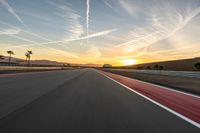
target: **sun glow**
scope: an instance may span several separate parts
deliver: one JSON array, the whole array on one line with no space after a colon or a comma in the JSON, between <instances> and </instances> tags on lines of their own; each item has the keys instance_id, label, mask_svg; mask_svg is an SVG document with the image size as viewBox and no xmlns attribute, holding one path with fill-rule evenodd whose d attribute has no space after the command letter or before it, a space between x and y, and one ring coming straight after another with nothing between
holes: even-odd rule
<instances>
[{"instance_id":1,"label":"sun glow","mask_svg":"<svg viewBox=\"0 0 200 133\"><path fill-rule=\"evenodd\" d=\"M123 65L133 65L137 63L137 60L135 59L126 59L121 61Z\"/></svg>"}]
</instances>

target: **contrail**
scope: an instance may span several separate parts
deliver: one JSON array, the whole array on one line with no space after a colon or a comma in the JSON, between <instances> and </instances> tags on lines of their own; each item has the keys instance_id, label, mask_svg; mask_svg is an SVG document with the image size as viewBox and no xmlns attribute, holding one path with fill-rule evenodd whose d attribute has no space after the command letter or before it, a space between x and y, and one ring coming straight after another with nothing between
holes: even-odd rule
<instances>
[{"instance_id":1,"label":"contrail","mask_svg":"<svg viewBox=\"0 0 200 133\"><path fill-rule=\"evenodd\" d=\"M41 47L46 48L52 50L50 51L57 54L61 52L63 53L62 56L63 54L64 56L69 57L69 56L72 57L72 55L71 55L62 50L60 50L46 46L47 45L43 45L46 43L42 44L44 43L39 43L25 38L17 36L18 35L8 35L11 37L21 40L28 42L32 43L31 44L27 44L15 46L11 46L5 47L3 48L20 48L21 46L21 48L29 46L29 47L32 46L37 45ZM64 55L65 52L65 54L69 54L66 56L67 55Z\"/></svg>"},{"instance_id":2,"label":"contrail","mask_svg":"<svg viewBox=\"0 0 200 133\"><path fill-rule=\"evenodd\" d=\"M48 47L48 46L45 45L47 44L51 44L58 43L60 45L59 43L69 42L74 41L83 40L85 39L97 37L109 34L117 30L115 29L110 29L112 30L107 30L100 32L94 33L90 35L74 39L65 40L55 41L40 43L30 40L29 40L25 38L20 37L15 35L10 35L11 37L25 41L32 43L30 44L26 44L25 46L37 45L43 47L53 50L57 50L58 49ZM61 46L63 46L62 44Z\"/></svg>"},{"instance_id":3,"label":"contrail","mask_svg":"<svg viewBox=\"0 0 200 133\"><path fill-rule=\"evenodd\" d=\"M27 29L28 27L27 26L22 20L16 13L12 7L4 0L0 0L0 2L8 9L8 13L9 12L14 16L15 16L18 21L22 24L23 24L23 27L24 25Z\"/></svg>"},{"instance_id":4,"label":"contrail","mask_svg":"<svg viewBox=\"0 0 200 133\"><path fill-rule=\"evenodd\" d=\"M35 36L44 40L50 41L50 40L41 36L34 33L29 27L30 26L27 26L24 22L19 16L18 14L17 16L17 14L13 8L4 0L0 0L0 4L1 3L7 8L8 12L9 12L23 25L30 33L31 34Z\"/></svg>"},{"instance_id":5,"label":"contrail","mask_svg":"<svg viewBox=\"0 0 200 133\"><path fill-rule=\"evenodd\" d=\"M137 39L131 40L127 42L120 44L114 47L120 47L124 46L128 44L132 44L132 43L140 41L147 40L148 44L145 46L149 46L161 40L166 39L170 37L176 33L180 30L184 28L188 23L192 21L192 19L196 17L196 16L200 14L200 7L197 8L192 10L187 9L190 11L186 16L185 16L176 10L172 13L175 15L176 15L174 19L171 20L178 20L178 22L174 22L175 27L170 31L168 31L168 27L163 26L157 19L153 18L153 19L156 24L155 26L158 28L158 31L150 34L148 35ZM155 38L155 40L153 41L149 41L148 40L153 39L154 36ZM170 14L169 14L168 16L174 16ZM134 44L135 49L138 49L135 46Z\"/></svg>"},{"instance_id":6,"label":"contrail","mask_svg":"<svg viewBox=\"0 0 200 133\"><path fill-rule=\"evenodd\" d=\"M1 20L0 19L0 23L6 25L10 27L12 27L12 28L17 30L19 28L15 26L5 22ZM42 37L39 37L39 35L34 34L29 31L28 31L24 29L20 29L20 31L21 31L34 36L40 38ZM52 40L46 39L42 39L45 40L50 41Z\"/></svg>"},{"instance_id":7,"label":"contrail","mask_svg":"<svg viewBox=\"0 0 200 133\"><path fill-rule=\"evenodd\" d=\"M160 33L160 31L156 31L156 32L150 34L137 39L132 40L118 45L114 47L119 47L129 44L136 42L137 42L146 38L148 38L155 35Z\"/></svg>"},{"instance_id":8,"label":"contrail","mask_svg":"<svg viewBox=\"0 0 200 133\"><path fill-rule=\"evenodd\" d=\"M113 8L110 3L107 2L109 1L104 0L104 2L109 8L113 9Z\"/></svg>"},{"instance_id":9,"label":"contrail","mask_svg":"<svg viewBox=\"0 0 200 133\"><path fill-rule=\"evenodd\" d=\"M49 44L60 43L69 42L82 40L92 38L106 35L111 33L117 30L115 29L110 29L112 30L107 30L100 32L94 33L87 36L79 37L81 38L71 39L66 40L54 41L41 43L37 43L37 45L42 45Z\"/></svg>"},{"instance_id":10,"label":"contrail","mask_svg":"<svg viewBox=\"0 0 200 133\"><path fill-rule=\"evenodd\" d=\"M86 33L87 31L87 37L89 33L89 24L90 10L90 0L87 0L86 3L87 8L86 6L87 10L86 8L86 29L87 27L86 31L87 29Z\"/></svg>"},{"instance_id":11,"label":"contrail","mask_svg":"<svg viewBox=\"0 0 200 133\"><path fill-rule=\"evenodd\" d=\"M92 38L106 35L111 33L117 30L118 29L108 29L110 30L106 30L99 32L94 33L87 36L79 37L81 38L71 39L66 40L54 41L50 41L42 43L35 42L27 39L25 38L20 37L16 35L15 36L13 35L9 35L12 36L14 38L29 42L33 43L31 44L27 44L27 46L35 44L33 45L40 45L51 44L58 43L58 45L65 47L65 45L60 44L63 43L74 41L82 40ZM4 22L0 20L0 24L1 23L5 25L9 26L16 30L18 30L18 28L10 24ZM28 31L22 30L20 30L26 33L30 34Z\"/></svg>"},{"instance_id":12,"label":"contrail","mask_svg":"<svg viewBox=\"0 0 200 133\"><path fill-rule=\"evenodd\" d=\"M14 9L4 0L0 0L0 2L8 9L8 13L9 12L21 23L24 27L30 31L32 31L30 29L23 21L16 13Z\"/></svg>"}]
</instances>

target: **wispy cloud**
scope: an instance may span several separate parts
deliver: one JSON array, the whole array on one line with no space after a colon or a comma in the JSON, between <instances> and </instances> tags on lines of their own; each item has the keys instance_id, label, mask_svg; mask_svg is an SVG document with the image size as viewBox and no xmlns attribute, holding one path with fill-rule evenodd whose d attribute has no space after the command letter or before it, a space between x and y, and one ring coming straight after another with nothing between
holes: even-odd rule
<instances>
[{"instance_id":1,"label":"wispy cloud","mask_svg":"<svg viewBox=\"0 0 200 133\"><path fill-rule=\"evenodd\" d=\"M93 45L92 45L88 48L90 49L88 49L83 53L78 54L82 57L81 60L83 60L85 63L85 61L90 62L94 61L96 59L101 57L101 53L98 47L97 47Z\"/></svg>"},{"instance_id":2,"label":"wispy cloud","mask_svg":"<svg viewBox=\"0 0 200 133\"><path fill-rule=\"evenodd\" d=\"M185 9L179 10L171 5L165 3L165 5L164 6L160 5L151 9L148 20L150 25L146 26L135 26L133 31L129 32L129 37L132 37L133 39L123 43L116 45L117 48L122 47L125 51L130 53L130 52L143 48L148 47L153 44L154 44L159 41L169 38L185 27L188 24L199 14L200 14L200 7L192 8L193 7L188 7ZM145 54L146 52L142 53Z\"/></svg>"},{"instance_id":3,"label":"wispy cloud","mask_svg":"<svg viewBox=\"0 0 200 133\"><path fill-rule=\"evenodd\" d=\"M36 42L26 38L22 37L12 34L9 34L11 35L7 35L14 38L20 40L31 43L29 44L25 44L15 45L11 45L7 47L3 47L7 49L16 48L27 48L27 47L29 48L33 46L36 47L34 46L39 46L43 48L48 49L50 53L55 53L53 54L61 55L65 57L72 58L77 58L79 57L75 54L69 52L63 51L65 50L61 50L54 48L50 47L44 44Z\"/></svg>"},{"instance_id":4,"label":"wispy cloud","mask_svg":"<svg viewBox=\"0 0 200 133\"><path fill-rule=\"evenodd\" d=\"M60 43L69 42L83 40L91 38L99 37L102 36L107 35L117 30L115 29L110 29L112 30L107 30L95 33L91 34L87 36L85 36L78 38L65 40L55 41L40 43L37 44L41 45L49 44Z\"/></svg>"},{"instance_id":5,"label":"wispy cloud","mask_svg":"<svg viewBox=\"0 0 200 133\"><path fill-rule=\"evenodd\" d=\"M104 0L104 2L109 8L113 9L113 6L106 0Z\"/></svg>"},{"instance_id":6,"label":"wispy cloud","mask_svg":"<svg viewBox=\"0 0 200 133\"><path fill-rule=\"evenodd\" d=\"M67 52L63 50L59 50L54 48L49 47L48 44L56 44L69 42L82 40L90 38L98 37L102 36L107 35L117 30L115 29L110 29L112 30L107 30L100 32L94 33L90 35L74 39L64 40L56 41L52 41L48 42L40 43L30 40L26 38L15 35L10 35L11 37L24 41L28 42L31 44L26 44L15 46L10 46L7 48L18 47L26 47L24 48L32 46L38 46L49 49L51 52L54 51L54 53L61 54L67 57L67 56L73 58L79 58L78 54L79 56L80 54L73 53ZM88 58L88 60L96 58L100 56L99 52L97 48L92 46L93 47L90 47L88 51L91 51L89 52L90 54L93 49L95 52L96 50L95 55L96 56L90 55L91 57L92 58Z\"/></svg>"},{"instance_id":7,"label":"wispy cloud","mask_svg":"<svg viewBox=\"0 0 200 133\"><path fill-rule=\"evenodd\" d=\"M80 20L81 16L75 11L67 5L66 4L62 4L62 5L51 2L48 3L56 7L57 7L58 11L55 11L55 14L62 18L66 21L67 25L65 29L65 34L63 38L66 39L66 38L69 39L73 39L81 37L81 36L84 32L83 26L81 25Z\"/></svg>"},{"instance_id":8,"label":"wispy cloud","mask_svg":"<svg viewBox=\"0 0 200 133\"><path fill-rule=\"evenodd\" d=\"M127 13L131 16L135 16L139 9L139 8L134 1L130 0L103 0L103 1L105 4L107 6L113 10L114 11L118 13L118 14L125 15L124 13Z\"/></svg>"},{"instance_id":9,"label":"wispy cloud","mask_svg":"<svg viewBox=\"0 0 200 133\"><path fill-rule=\"evenodd\" d=\"M22 29L20 28L5 22L1 20L0 19L0 23L9 27L16 30L20 30L20 34L21 33L23 32L35 37L38 37L38 35L34 34L31 33L31 32L24 29ZM48 39L44 39L49 41L51 40ZM41 37L39 37L39 38L40 38Z\"/></svg>"},{"instance_id":10,"label":"wispy cloud","mask_svg":"<svg viewBox=\"0 0 200 133\"><path fill-rule=\"evenodd\" d=\"M70 54L65 51L56 49L57 48L52 48L48 46L32 40L30 39L26 39L28 38L17 35L21 32L24 32L30 35L33 35L30 32L23 29L20 29L17 27L8 23L4 22L0 20L0 23L4 25L11 27L4 30L0 31L0 35L5 35L9 36L18 40L24 41L29 43L31 44L25 44L15 45L11 45L7 47L3 47L8 49L13 48L25 48L33 46L38 46L48 49L52 51L54 51L54 53L59 52L58 54L62 53L62 55L67 55L65 54L69 55ZM58 43L58 45L65 47L66 46L61 43Z\"/></svg>"},{"instance_id":11,"label":"wispy cloud","mask_svg":"<svg viewBox=\"0 0 200 133\"><path fill-rule=\"evenodd\" d=\"M126 9L124 10L131 15L134 15L137 10L136 6L131 3L131 1L127 0L118 0L119 4L124 8L122 9Z\"/></svg>"},{"instance_id":12,"label":"wispy cloud","mask_svg":"<svg viewBox=\"0 0 200 133\"><path fill-rule=\"evenodd\" d=\"M29 31L26 31L30 33L28 34L31 34L41 39L45 40L50 41L50 40L44 37L42 37L42 36L35 33L34 33L28 25L26 25L19 15L18 15L14 9L14 8L11 7L6 0L0 0L0 4L1 3L7 8L8 12L10 12L23 26Z\"/></svg>"},{"instance_id":13,"label":"wispy cloud","mask_svg":"<svg viewBox=\"0 0 200 133\"><path fill-rule=\"evenodd\" d=\"M40 42L36 42L34 41L18 35L16 35L23 32L29 35L37 37L38 36L36 36L32 34L28 31L23 29L20 29L20 28L5 22L0 20L0 23L9 27L11 28L7 28L11 30L9 30L10 33L12 29L13 33L13 34L9 33L11 34L6 33L8 32L8 30L3 30L0 35L2 34L3 36L3 34L9 36L18 40L19 40L31 43L32 44L21 44L16 46L12 46L12 45L7 48L15 48L15 47L19 48L19 47L23 48L33 46L38 44ZM62 43L58 43L57 45L61 46L61 47L69 49L69 47L65 47L67 46ZM48 46L42 46L40 47L51 48ZM14 35L15 31L14 33L15 30L17 33L15 34ZM47 40L50 41L52 40ZM56 50L58 49L53 49ZM17 32L18 30L19 32Z\"/></svg>"},{"instance_id":14,"label":"wispy cloud","mask_svg":"<svg viewBox=\"0 0 200 133\"><path fill-rule=\"evenodd\" d=\"M137 37L137 36L141 36L140 37L133 40L131 40L127 42L117 45L116 47L121 47L129 44L138 43L140 41L147 40L148 38L148 40L158 34L160 34L160 31L157 31L153 33L147 32L145 33L148 35L138 34L134 35Z\"/></svg>"},{"instance_id":15,"label":"wispy cloud","mask_svg":"<svg viewBox=\"0 0 200 133\"><path fill-rule=\"evenodd\" d=\"M0 0L0 2L8 9L8 13L9 12L22 24L25 28L29 29L29 28L17 14L13 8L5 1L7 0Z\"/></svg>"},{"instance_id":16,"label":"wispy cloud","mask_svg":"<svg viewBox=\"0 0 200 133\"><path fill-rule=\"evenodd\" d=\"M37 34L32 31L23 21L16 13L14 9L4 0L0 0L0 2L2 2L7 8L10 13L15 16L20 23L26 28L26 30L22 29L19 30L32 36L33 36L37 37L43 40L45 40L49 42L49 41L53 41L49 39L48 39ZM42 44L37 43L39 42L33 41L24 37L18 36L19 35L9 34L9 36L14 38L20 40L31 43L32 44L20 45L16 46L19 47L27 47L35 45L39 45L39 46L47 48L52 50L57 51L57 49L53 48L50 47ZM72 15L68 17L71 17L73 21L72 23L74 22L76 27L77 26L77 24L79 28L80 27L76 20L77 19L76 14L71 13L68 15ZM80 36L81 35L76 35L80 33L77 33L77 30L76 28L75 30L74 27L72 27L73 29L70 29L71 31L76 32L75 36L73 33L71 36L72 38L76 38ZM0 23L1 23L10 27L15 28L13 29L18 29L18 28L12 25L2 21L0 21ZM65 10L68 8L64 7L63 8L63 12L67 12L67 13L69 12ZM57 44L59 45L66 48L66 46L61 43ZM82 29L80 29L81 31L79 32L82 32ZM2 34L4 33L5 35L5 30ZM12 47L14 46L9 46ZM69 10L71 10L70 8ZM11 31L10 32L11 34ZM7 34L8 36L8 33Z\"/></svg>"},{"instance_id":17,"label":"wispy cloud","mask_svg":"<svg viewBox=\"0 0 200 133\"><path fill-rule=\"evenodd\" d=\"M12 35L19 34L20 33L20 29L13 29L7 28L9 29L5 29L0 31L0 35Z\"/></svg>"},{"instance_id":18,"label":"wispy cloud","mask_svg":"<svg viewBox=\"0 0 200 133\"><path fill-rule=\"evenodd\" d=\"M113 62L130 58L143 59L146 61L152 57L152 59L154 55L156 59L172 58L184 56L185 53L192 56L193 54L198 55L199 37L198 39L199 29L198 25L200 18L200 0L194 0L181 2L181 0L107 0L95 1L89 0L70 2L72 1L59 1L49 0L45 1L15 2L11 0L0 0L0 9L5 12L0 13L2 19L0 21L0 36L5 38L0 42L4 48L8 46L15 48L32 48L37 54L43 50L47 50L54 59L57 57L67 57L74 58L74 61L89 62L94 60L99 61L109 61ZM12 42L6 37L11 37L16 39L16 41L9 45L3 44L4 39L8 39L4 42ZM188 45L195 46L189 50L185 49L180 49ZM10 22L12 17L18 21L14 21ZM33 5L39 7L36 9L32 8ZM8 13L12 15L4 18ZM104 2L104 6L98 6ZM27 5L27 8L20 8ZM95 17L91 19L93 13ZM89 39L91 43L86 43Z\"/></svg>"}]
</instances>

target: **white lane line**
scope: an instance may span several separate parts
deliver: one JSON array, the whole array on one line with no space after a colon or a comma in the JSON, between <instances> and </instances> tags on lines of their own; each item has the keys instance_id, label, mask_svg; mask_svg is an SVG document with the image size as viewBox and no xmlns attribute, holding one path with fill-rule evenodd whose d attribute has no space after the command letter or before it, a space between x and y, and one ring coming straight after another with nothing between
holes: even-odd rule
<instances>
[{"instance_id":1,"label":"white lane line","mask_svg":"<svg viewBox=\"0 0 200 133\"><path fill-rule=\"evenodd\" d=\"M185 116L184 116L181 114L163 105L157 102L142 94L138 92L123 84L115 80L100 72L97 73L100 73L102 75L115 82L129 90L135 93L149 101L155 104L171 113L177 116L193 125L199 128L200 128L200 124L196 122Z\"/></svg>"}]
</instances>

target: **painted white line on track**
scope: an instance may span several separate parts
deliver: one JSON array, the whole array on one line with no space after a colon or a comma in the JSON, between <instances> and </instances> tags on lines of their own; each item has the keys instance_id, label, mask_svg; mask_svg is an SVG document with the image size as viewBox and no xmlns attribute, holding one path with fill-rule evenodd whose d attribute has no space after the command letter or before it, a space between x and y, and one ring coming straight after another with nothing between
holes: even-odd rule
<instances>
[{"instance_id":1,"label":"painted white line on track","mask_svg":"<svg viewBox=\"0 0 200 133\"><path fill-rule=\"evenodd\" d=\"M171 113L177 116L193 125L199 128L200 128L200 124L183 115L165 106L152 99L151 99L148 97L138 92L123 84L115 80L104 74L100 72L97 73L100 73L102 75L115 82L129 90L135 93L149 101L155 104Z\"/></svg>"}]
</instances>

